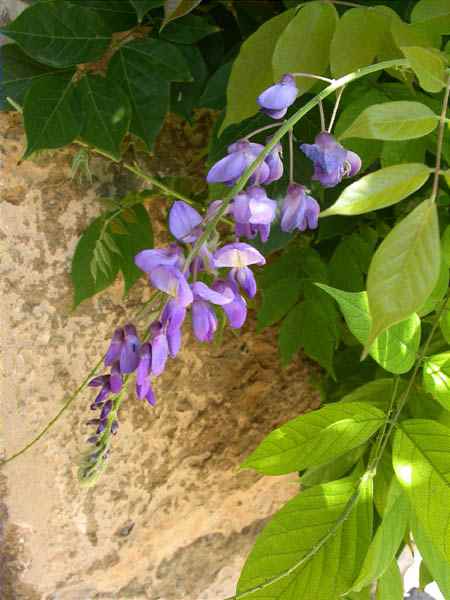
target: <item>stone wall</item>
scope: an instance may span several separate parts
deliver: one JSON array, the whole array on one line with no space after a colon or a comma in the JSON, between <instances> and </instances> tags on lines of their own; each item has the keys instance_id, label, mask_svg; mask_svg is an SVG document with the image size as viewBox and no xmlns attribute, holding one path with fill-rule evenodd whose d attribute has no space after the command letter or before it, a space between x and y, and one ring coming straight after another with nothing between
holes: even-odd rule
<instances>
[{"instance_id":1,"label":"stone wall","mask_svg":"<svg viewBox=\"0 0 450 600\"><path fill-rule=\"evenodd\" d=\"M308 366L300 359L285 371L278 364L274 333L255 334L251 323L238 337L228 332L221 346L201 346L186 332L184 350L157 383L157 408L151 409L130 396L125 403L108 470L96 488L80 489L75 472L88 432L83 422L88 418L90 392L83 393L63 419L35 448L0 471L0 597L4 600L86 600L90 599L217 600L232 593L240 567L265 519L298 490L296 477L266 478L237 468L240 462L274 426L317 404L317 398L306 382ZM0 311L1 451L8 456L33 437L54 414L100 356L116 323L124 323L149 292L142 280L124 300L121 282L73 311L71 307L70 261L79 235L90 220L102 210L97 197L133 190L138 183L103 158L92 159L93 184L81 183L70 179L70 165L76 148L41 155L37 160L18 163L25 143L19 115L0 114L0 263L2 290ZM155 174L165 169L179 175L183 165L169 151L164 159L164 139L171 150L175 139L185 157L190 143L201 146L206 140L182 137L189 130L178 124L179 130L166 130L154 161ZM167 202L152 202L152 219L158 224Z\"/></svg>"}]
</instances>

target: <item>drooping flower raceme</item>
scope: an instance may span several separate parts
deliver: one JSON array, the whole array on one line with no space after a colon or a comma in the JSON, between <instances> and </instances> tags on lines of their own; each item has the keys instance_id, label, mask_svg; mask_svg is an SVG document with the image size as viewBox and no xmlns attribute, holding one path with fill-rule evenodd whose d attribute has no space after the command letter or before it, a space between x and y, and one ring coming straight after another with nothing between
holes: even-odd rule
<instances>
[{"instance_id":1,"label":"drooping flower raceme","mask_svg":"<svg viewBox=\"0 0 450 600\"><path fill-rule=\"evenodd\" d=\"M314 173L312 179L320 182L322 186L327 188L334 187L339 184L344 177L351 177L357 174L361 167L361 159L357 154L344 148L341 144L339 144L331 134L326 132L321 132L316 136L314 144L301 144L300 148L306 156L312 160L314 165Z\"/></svg>"},{"instance_id":2,"label":"drooping flower raceme","mask_svg":"<svg viewBox=\"0 0 450 600\"><path fill-rule=\"evenodd\" d=\"M295 81L295 78L290 74L285 74L280 80L279 82L271 86L260 94L257 100L262 112L275 119L280 119L286 114L288 107L292 105L297 97L298 91Z\"/></svg>"},{"instance_id":3,"label":"drooping flower raceme","mask_svg":"<svg viewBox=\"0 0 450 600\"><path fill-rule=\"evenodd\" d=\"M306 187L294 183L289 185L288 190L281 209L281 229L286 232L291 232L297 229L301 231L318 228L318 218L320 211L320 207L317 201L306 193Z\"/></svg>"}]
</instances>

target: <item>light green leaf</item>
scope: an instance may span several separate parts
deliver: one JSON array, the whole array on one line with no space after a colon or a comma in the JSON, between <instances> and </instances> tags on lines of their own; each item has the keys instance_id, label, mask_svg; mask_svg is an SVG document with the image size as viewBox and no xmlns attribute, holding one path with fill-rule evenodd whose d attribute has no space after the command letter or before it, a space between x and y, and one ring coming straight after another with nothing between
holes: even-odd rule
<instances>
[{"instance_id":1,"label":"light green leaf","mask_svg":"<svg viewBox=\"0 0 450 600\"><path fill-rule=\"evenodd\" d=\"M411 21L414 23L422 23L432 30L442 34L450 34L450 6L448 0L419 0L413 8L411 15Z\"/></svg>"},{"instance_id":2,"label":"light green leaf","mask_svg":"<svg viewBox=\"0 0 450 600\"><path fill-rule=\"evenodd\" d=\"M0 28L0 32L17 42L28 55L40 62L57 67L65 67L98 60L103 55L110 43L111 36L106 26L98 15L94 11L62 2L39 2L27 8L11 23L5 28Z\"/></svg>"},{"instance_id":3,"label":"light green leaf","mask_svg":"<svg viewBox=\"0 0 450 600\"><path fill-rule=\"evenodd\" d=\"M386 329L408 317L422 306L433 290L439 276L440 262L440 246L438 216L435 204L430 199L421 203L402 221L395 226L383 241L375 253L368 272L367 288L369 307L372 318L372 326L367 345L370 347L376 337Z\"/></svg>"},{"instance_id":4,"label":"light green leaf","mask_svg":"<svg viewBox=\"0 0 450 600\"><path fill-rule=\"evenodd\" d=\"M440 318L440 328L443 335L446 341L450 344L450 311L447 307L443 312Z\"/></svg>"},{"instance_id":5,"label":"light green leaf","mask_svg":"<svg viewBox=\"0 0 450 600\"><path fill-rule=\"evenodd\" d=\"M448 225L445 229L443 233L442 240L442 250L443 258L449 268L450 268L450 225Z\"/></svg>"},{"instance_id":6,"label":"light green leaf","mask_svg":"<svg viewBox=\"0 0 450 600\"><path fill-rule=\"evenodd\" d=\"M435 286L430 296L424 304L418 311L419 316L422 317L434 311L441 302L448 291L449 283L449 270L442 256L441 257L439 276Z\"/></svg>"},{"instance_id":7,"label":"light green leaf","mask_svg":"<svg viewBox=\"0 0 450 600\"><path fill-rule=\"evenodd\" d=\"M396 101L370 105L360 114L347 130L340 135L341 139L352 137L396 141L423 137L435 129L440 118L427 106L418 102L402 101Z\"/></svg>"},{"instance_id":8,"label":"light green leaf","mask_svg":"<svg viewBox=\"0 0 450 600\"><path fill-rule=\"evenodd\" d=\"M328 600L339 598L349 588L370 540L372 525L372 508L370 490L364 490L354 507L349 509L348 504L355 488L353 481L341 480L311 488L302 492L278 511L259 536L245 564L237 586L237 593L241 593L264 583L290 569L289 575L278 580L251 594L252 600ZM347 519L340 521L346 508L350 513Z\"/></svg>"},{"instance_id":9,"label":"light green leaf","mask_svg":"<svg viewBox=\"0 0 450 600\"><path fill-rule=\"evenodd\" d=\"M254 469L267 475L278 475L328 463L335 458L364 443L377 431L384 421L384 413L377 409L365 403L339 403L328 405L318 410L298 417L271 432L258 447L243 463L242 467Z\"/></svg>"},{"instance_id":10,"label":"light green leaf","mask_svg":"<svg viewBox=\"0 0 450 600\"><path fill-rule=\"evenodd\" d=\"M143 17L151 10L160 7L164 5L164 0L130 0L137 13L140 23L143 19Z\"/></svg>"},{"instance_id":11,"label":"light green leaf","mask_svg":"<svg viewBox=\"0 0 450 600\"><path fill-rule=\"evenodd\" d=\"M81 131L81 137L84 141L105 153L114 160L120 160L121 155L120 148L123 138L127 132L130 123L131 107L127 96L118 85L111 80L100 76L86 75L80 82L78 87L80 100L82 104L83 116L83 123Z\"/></svg>"},{"instance_id":12,"label":"light green leaf","mask_svg":"<svg viewBox=\"0 0 450 600\"><path fill-rule=\"evenodd\" d=\"M202 0L164 0L164 20L162 25L162 29L169 23L174 20L179 18L187 14L193 10L199 5Z\"/></svg>"},{"instance_id":13,"label":"light green leaf","mask_svg":"<svg viewBox=\"0 0 450 600\"><path fill-rule=\"evenodd\" d=\"M331 44L330 52L331 72L336 78L352 72L363 66L370 65L383 44L385 21L383 15L371 8L351 8L345 12L338 22Z\"/></svg>"},{"instance_id":14,"label":"light green leaf","mask_svg":"<svg viewBox=\"0 0 450 600\"><path fill-rule=\"evenodd\" d=\"M410 499L413 515L413 534L418 544L419 549L422 553L422 541L424 541L424 557L438 585L444 584L441 589L445 593L450 580L449 565L450 559L450 429L434 421L423 419L414 419L401 422L394 439L393 454L393 462L396 475ZM443 577L442 569L443 561L446 561L446 572ZM429 560L432 555L435 560ZM416 520L418 528L414 526Z\"/></svg>"},{"instance_id":15,"label":"light green leaf","mask_svg":"<svg viewBox=\"0 0 450 600\"><path fill-rule=\"evenodd\" d=\"M403 582L397 561L394 558L386 571L377 583L376 595L375 600L403 600L404 597Z\"/></svg>"},{"instance_id":16,"label":"light green leaf","mask_svg":"<svg viewBox=\"0 0 450 600\"><path fill-rule=\"evenodd\" d=\"M412 68L418 79L420 85L424 90L432 93L436 93L442 90L445 85L445 71L446 63L442 54L438 51L432 48L431 49L418 46L401 47L402 52L409 61Z\"/></svg>"},{"instance_id":17,"label":"light green leaf","mask_svg":"<svg viewBox=\"0 0 450 600\"><path fill-rule=\"evenodd\" d=\"M330 45L335 29L338 17L335 7L331 4L326 4L322 2L312 2L302 6L281 34L276 44L272 59L273 71L275 80L280 79L285 73L302 72L325 75L329 64ZM310 78L297 78L297 86L301 95L313 87L316 81ZM302 40L300 45L298 40Z\"/></svg>"},{"instance_id":18,"label":"light green leaf","mask_svg":"<svg viewBox=\"0 0 450 600\"><path fill-rule=\"evenodd\" d=\"M26 96L23 112L25 129L27 137L27 146L24 156L24 160L38 150L58 148L69 144L76 138L80 131L80 117L75 95L71 72L68 74L46 75L34 81Z\"/></svg>"},{"instance_id":19,"label":"light green leaf","mask_svg":"<svg viewBox=\"0 0 450 600\"><path fill-rule=\"evenodd\" d=\"M420 319L415 313L411 316L386 330L377 337L369 349L369 353L385 370L397 374L405 373L411 369L415 361L420 342L420 332L421 328ZM367 292L346 292L321 284L316 285L332 296L338 303L350 330L362 345L366 345L371 327L371 321L367 296Z\"/></svg>"},{"instance_id":20,"label":"light green leaf","mask_svg":"<svg viewBox=\"0 0 450 600\"><path fill-rule=\"evenodd\" d=\"M271 65L272 56L279 36L294 16L296 12L292 9L282 13L266 22L242 44L239 54L233 64L227 90L227 112L221 127L221 132L230 124L239 122L256 113L259 108L256 101L259 94L265 89L274 83Z\"/></svg>"},{"instance_id":21,"label":"light green leaf","mask_svg":"<svg viewBox=\"0 0 450 600\"><path fill-rule=\"evenodd\" d=\"M377 466L377 470L373 481L374 485L374 502L378 515L382 517L386 509L388 493L391 483L395 476L392 464L392 456L388 448L383 454Z\"/></svg>"},{"instance_id":22,"label":"light green leaf","mask_svg":"<svg viewBox=\"0 0 450 600\"><path fill-rule=\"evenodd\" d=\"M380 159L383 168L399 164L410 163L424 163L427 146L427 140L422 138L418 138L413 140L399 141L384 141Z\"/></svg>"},{"instance_id":23,"label":"light green leaf","mask_svg":"<svg viewBox=\"0 0 450 600\"><path fill-rule=\"evenodd\" d=\"M423 381L425 389L447 410L450 410L450 352L437 354L430 357L425 360L423 366Z\"/></svg>"},{"instance_id":24,"label":"light green leaf","mask_svg":"<svg viewBox=\"0 0 450 600\"><path fill-rule=\"evenodd\" d=\"M406 23L399 18L392 20L391 27L391 31L393 39L398 49L410 46L417 47L434 47L439 48L441 44L441 36L435 33L424 23L419 23L417 22L412 24Z\"/></svg>"},{"instance_id":25,"label":"light green leaf","mask_svg":"<svg viewBox=\"0 0 450 600\"><path fill-rule=\"evenodd\" d=\"M361 386L342 398L341 402L366 402L382 411L387 412L391 402L395 388L395 380L391 378L384 378L380 379L377 379Z\"/></svg>"},{"instance_id":26,"label":"light green leaf","mask_svg":"<svg viewBox=\"0 0 450 600\"><path fill-rule=\"evenodd\" d=\"M423 558L426 562L433 581L437 581L440 591L444 594L444 598L450 598L450 571L448 558L443 555L441 551L437 549L432 541L425 532L414 512L411 516L411 531L415 542Z\"/></svg>"},{"instance_id":27,"label":"light green leaf","mask_svg":"<svg viewBox=\"0 0 450 600\"><path fill-rule=\"evenodd\" d=\"M381 522L370 545L359 574L351 589L355 591L360 591L384 575L390 570L392 562L395 562L395 556L404 536L409 518L409 501L397 480L393 479L390 486L388 494L386 508ZM380 598L389 598L384 593ZM392 596L392 600L397 597Z\"/></svg>"},{"instance_id":28,"label":"light green leaf","mask_svg":"<svg viewBox=\"0 0 450 600\"><path fill-rule=\"evenodd\" d=\"M394 204L409 196L422 187L432 171L427 165L413 163L396 165L378 170L363 177L346 187L333 205L321 213L321 218L333 215L356 215L381 209Z\"/></svg>"}]
</instances>

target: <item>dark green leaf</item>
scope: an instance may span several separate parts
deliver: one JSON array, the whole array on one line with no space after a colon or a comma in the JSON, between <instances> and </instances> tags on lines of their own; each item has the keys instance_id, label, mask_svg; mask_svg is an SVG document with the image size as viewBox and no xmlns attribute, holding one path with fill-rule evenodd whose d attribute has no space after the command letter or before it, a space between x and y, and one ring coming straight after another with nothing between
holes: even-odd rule
<instances>
[{"instance_id":1,"label":"dark green leaf","mask_svg":"<svg viewBox=\"0 0 450 600\"><path fill-rule=\"evenodd\" d=\"M419 309L429 297L438 279L441 261L438 217L435 204L428 200L418 205L406 218L395 226L383 241L375 253L369 269L367 284L370 311L372 318L372 327L368 342L369 347L380 333L392 325L403 320Z\"/></svg>"},{"instance_id":2,"label":"dark green leaf","mask_svg":"<svg viewBox=\"0 0 450 600\"><path fill-rule=\"evenodd\" d=\"M337 12L333 5L317 2L313 2L309 4L303 5L281 34L276 44L272 60L275 81L279 79L286 73L301 72L312 73L318 75L326 75L329 62L331 40L333 36L338 18ZM297 78L297 85L300 95L312 88L316 81L310 78ZM302 40L301 45L298 40Z\"/></svg>"},{"instance_id":3,"label":"dark green leaf","mask_svg":"<svg viewBox=\"0 0 450 600\"><path fill-rule=\"evenodd\" d=\"M164 21L162 27L165 27L168 23L185 15L193 10L197 6L200 4L201 0L164 0Z\"/></svg>"},{"instance_id":4,"label":"dark green leaf","mask_svg":"<svg viewBox=\"0 0 450 600\"><path fill-rule=\"evenodd\" d=\"M308 468L300 477L301 487L302 490L317 485L337 480L347 476L354 465L359 461L369 445L365 443L336 458L331 462L315 467Z\"/></svg>"},{"instance_id":5,"label":"dark green leaf","mask_svg":"<svg viewBox=\"0 0 450 600\"><path fill-rule=\"evenodd\" d=\"M365 236L361 233L355 233L346 237L338 244L329 264L330 284L334 287L348 291L362 291L365 286L365 274L367 273L376 242L376 235L371 237Z\"/></svg>"},{"instance_id":6,"label":"dark green leaf","mask_svg":"<svg viewBox=\"0 0 450 600\"><path fill-rule=\"evenodd\" d=\"M346 520L341 518L355 489L353 481L347 479L313 487L300 493L277 512L259 536L245 564L238 583L237 592L241 593L263 584L269 579L276 578L275 582L251 593L252 600L328 600L340 598L348 589L358 571L370 540L372 528L372 508L370 491L366 486ZM289 570L289 575L282 578L278 576Z\"/></svg>"},{"instance_id":7,"label":"dark green leaf","mask_svg":"<svg viewBox=\"0 0 450 600\"><path fill-rule=\"evenodd\" d=\"M194 107L198 106L198 103L203 91L208 74L208 70L202 54L197 46L181 45L177 47L183 55L190 68L191 77L192 83L176 83L171 86L171 110L178 113L184 118L190 120Z\"/></svg>"},{"instance_id":8,"label":"dark green leaf","mask_svg":"<svg viewBox=\"0 0 450 600\"><path fill-rule=\"evenodd\" d=\"M266 327L277 322L295 305L299 298L302 287L302 283L300 279L288 278L280 280L271 286L264 289L262 293L262 305L258 313L257 318L258 326L257 328L259 332Z\"/></svg>"},{"instance_id":9,"label":"dark green leaf","mask_svg":"<svg viewBox=\"0 0 450 600\"><path fill-rule=\"evenodd\" d=\"M214 109L222 109L226 104L226 89L231 70L232 64L231 62L225 64L218 68L216 72L210 77L202 94L199 100L199 106Z\"/></svg>"},{"instance_id":10,"label":"dark green leaf","mask_svg":"<svg viewBox=\"0 0 450 600\"><path fill-rule=\"evenodd\" d=\"M110 32L117 32L126 31L133 28L137 24L136 13L128 0L69 0L70 4L76 5L93 10L98 14L106 25Z\"/></svg>"},{"instance_id":11,"label":"dark green leaf","mask_svg":"<svg viewBox=\"0 0 450 600\"><path fill-rule=\"evenodd\" d=\"M288 365L293 359L302 346L301 329L305 319L304 315L305 311L304 303L299 303L287 314L280 327L278 341L281 361L284 366Z\"/></svg>"},{"instance_id":12,"label":"dark green leaf","mask_svg":"<svg viewBox=\"0 0 450 600\"><path fill-rule=\"evenodd\" d=\"M219 31L219 28L211 24L204 18L192 15L187 15L181 19L166 25L161 33L161 37L172 42L182 44L194 44L196 43L205 37Z\"/></svg>"},{"instance_id":13,"label":"dark green leaf","mask_svg":"<svg viewBox=\"0 0 450 600\"><path fill-rule=\"evenodd\" d=\"M243 468L251 468L267 475L279 475L325 464L366 442L384 423L384 413L366 403L331 403L318 410L297 417L271 432L242 464Z\"/></svg>"},{"instance_id":14,"label":"dark green leaf","mask_svg":"<svg viewBox=\"0 0 450 600\"><path fill-rule=\"evenodd\" d=\"M222 124L221 131L231 124L239 122L254 114L259 110L256 101L258 96L264 89L273 84L273 75L270 67L273 53L279 36L294 15L294 9L279 14L265 23L242 44L239 55L234 61L227 89L227 110L225 118Z\"/></svg>"},{"instance_id":15,"label":"dark green leaf","mask_svg":"<svg viewBox=\"0 0 450 600\"><path fill-rule=\"evenodd\" d=\"M118 85L109 78L91 75L86 75L79 83L78 90L83 112L83 123L81 131L81 138L86 142L109 156L114 160L120 160L121 154L120 149L123 138L128 131L131 113L130 103L127 96Z\"/></svg>"},{"instance_id":16,"label":"dark green leaf","mask_svg":"<svg viewBox=\"0 0 450 600\"><path fill-rule=\"evenodd\" d=\"M389 167L397 164L408 163L424 163L426 148L426 140L419 138L418 139L405 141L388 141L384 142L380 160L383 168Z\"/></svg>"},{"instance_id":17,"label":"dark green leaf","mask_svg":"<svg viewBox=\"0 0 450 600\"><path fill-rule=\"evenodd\" d=\"M65 74L47 75L36 79L26 95L23 113L25 129L27 137L27 148L23 158L27 158L32 154L39 150L57 148L64 146L72 142L80 132L80 117L71 73Z\"/></svg>"},{"instance_id":18,"label":"dark green leaf","mask_svg":"<svg viewBox=\"0 0 450 600\"><path fill-rule=\"evenodd\" d=\"M17 42L27 54L40 62L57 67L65 67L97 60L102 56L110 44L111 38L108 29L99 16L93 11L57 0L37 3L27 8L11 23L5 28L0 28L0 32Z\"/></svg>"},{"instance_id":19,"label":"dark green leaf","mask_svg":"<svg viewBox=\"0 0 450 600\"><path fill-rule=\"evenodd\" d=\"M139 21L141 22L146 14L152 9L160 7L164 5L164 0L130 0L135 9L138 16Z\"/></svg>"},{"instance_id":20,"label":"dark green leaf","mask_svg":"<svg viewBox=\"0 0 450 600\"><path fill-rule=\"evenodd\" d=\"M11 104L7 100L8 96L17 103L23 106L25 94L31 86L33 82L46 75L55 71L50 68L36 62L29 57L15 44L0 45L0 63L2 71L0 78L0 111L12 110Z\"/></svg>"}]
</instances>

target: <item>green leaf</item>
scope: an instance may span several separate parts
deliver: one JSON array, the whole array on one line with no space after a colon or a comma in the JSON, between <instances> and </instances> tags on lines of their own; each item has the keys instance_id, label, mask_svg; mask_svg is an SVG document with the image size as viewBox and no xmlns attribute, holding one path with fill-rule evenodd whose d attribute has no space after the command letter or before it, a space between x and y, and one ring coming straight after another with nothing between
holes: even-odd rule
<instances>
[{"instance_id":1,"label":"green leaf","mask_svg":"<svg viewBox=\"0 0 450 600\"><path fill-rule=\"evenodd\" d=\"M409 196L422 187L432 171L429 167L423 164L414 163L396 165L378 170L363 177L346 187L333 205L321 213L320 217L326 217L332 215L356 215L381 209L394 204Z\"/></svg>"},{"instance_id":2,"label":"green leaf","mask_svg":"<svg viewBox=\"0 0 450 600\"><path fill-rule=\"evenodd\" d=\"M388 141L384 142L380 158L382 167L384 168L398 164L409 163L424 163L427 144L426 140L419 138L414 140L400 141Z\"/></svg>"},{"instance_id":3,"label":"green leaf","mask_svg":"<svg viewBox=\"0 0 450 600\"><path fill-rule=\"evenodd\" d=\"M299 298L302 287L302 283L300 279L286 278L281 280L269 287L262 290L262 305L257 315L257 330L260 331L266 327L275 323L288 313L291 308L295 305Z\"/></svg>"},{"instance_id":4,"label":"green leaf","mask_svg":"<svg viewBox=\"0 0 450 600\"><path fill-rule=\"evenodd\" d=\"M419 47L440 47L441 43L440 35L436 35L425 23L416 23L410 24L404 22L399 18L392 21L391 28L392 37L398 49L410 46Z\"/></svg>"},{"instance_id":5,"label":"green leaf","mask_svg":"<svg viewBox=\"0 0 450 600\"><path fill-rule=\"evenodd\" d=\"M441 331L446 341L450 344L450 311L447 307L442 314L440 318L440 323L439 321Z\"/></svg>"},{"instance_id":6,"label":"green leaf","mask_svg":"<svg viewBox=\"0 0 450 600\"><path fill-rule=\"evenodd\" d=\"M420 564L419 571L419 584L420 588L425 589L426 586L434 581L434 579L429 570L423 559Z\"/></svg>"},{"instance_id":7,"label":"green leaf","mask_svg":"<svg viewBox=\"0 0 450 600\"><path fill-rule=\"evenodd\" d=\"M111 36L106 26L98 15L94 11L59 1L54 2L39 2L27 8L11 23L5 28L0 28L0 32L17 42L28 55L40 62L57 67L65 67L98 60L104 53L110 44Z\"/></svg>"},{"instance_id":8,"label":"green leaf","mask_svg":"<svg viewBox=\"0 0 450 600\"><path fill-rule=\"evenodd\" d=\"M413 513L413 534L421 553L423 540L423 555L442 592L448 597L450 578L448 566L450 558L450 429L434 421L423 419L414 419L401 422L395 435L393 449L393 462L396 475L409 497ZM442 567L445 560L446 568L443 574Z\"/></svg>"},{"instance_id":9,"label":"green leaf","mask_svg":"<svg viewBox=\"0 0 450 600\"><path fill-rule=\"evenodd\" d=\"M288 24L296 12L292 9L280 14L265 23L242 44L239 54L233 64L227 90L227 112L221 127L221 132L230 124L239 122L256 113L259 108L256 101L259 94L273 83L273 75L270 67L273 53L279 36Z\"/></svg>"},{"instance_id":10,"label":"green leaf","mask_svg":"<svg viewBox=\"0 0 450 600\"><path fill-rule=\"evenodd\" d=\"M355 488L353 482L345 479L311 488L300 493L277 512L259 536L245 564L237 586L237 593L242 593L257 586L261 585L289 570L289 574L251 594L252 600L328 600L338 598L350 587L353 577L357 571L370 539L372 524L372 507L369 492L362 494L353 507L347 507ZM347 509L350 513L347 519L341 519Z\"/></svg>"},{"instance_id":11,"label":"green leaf","mask_svg":"<svg viewBox=\"0 0 450 600\"><path fill-rule=\"evenodd\" d=\"M164 0L164 21L162 25L162 29L170 22L183 16L190 12L200 4L201 0Z\"/></svg>"},{"instance_id":12,"label":"green leaf","mask_svg":"<svg viewBox=\"0 0 450 600\"><path fill-rule=\"evenodd\" d=\"M391 562L388 568L381 578L378 580L375 600L403 600L404 597L403 592L403 581L397 561L394 558Z\"/></svg>"},{"instance_id":13,"label":"green leaf","mask_svg":"<svg viewBox=\"0 0 450 600\"><path fill-rule=\"evenodd\" d=\"M329 263L330 282L333 287L350 291L360 291L364 289L365 285L365 275L368 270L377 239L376 235L371 235L372 230L367 230L367 232L356 233L343 237L342 241L337 246Z\"/></svg>"},{"instance_id":14,"label":"green leaf","mask_svg":"<svg viewBox=\"0 0 450 600\"><path fill-rule=\"evenodd\" d=\"M369 353L374 359L379 364L386 370L395 374L407 373L414 365L420 342L421 321L416 314L412 314L405 320L394 325L379 335L370 347ZM353 293L340 290L321 284L316 284L322 289L332 296L338 302L347 324L351 332L361 344L366 345L369 335L371 324L367 294L366 292Z\"/></svg>"},{"instance_id":15,"label":"green leaf","mask_svg":"<svg viewBox=\"0 0 450 600\"><path fill-rule=\"evenodd\" d=\"M130 131L145 142L148 149L152 149L156 138L161 128L169 108L170 92L168 81L191 81L191 76L188 65L183 56L176 47L166 42L154 39L135 40L120 48L115 54L109 64L108 78L117 82L128 96L132 107L132 115L130 127Z\"/></svg>"},{"instance_id":16,"label":"green leaf","mask_svg":"<svg viewBox=\"0 0 450 600\"><path fill-rule=\"evenodd\" d=\"M282 366L287 366L293 359L302 346L301 330L305 319L304 315L305 311L304 304L300 303L293 307L283 321L279 329L278 344Z\"/></svg>"},{"instance_id":17,"label":"green leaf","mask_svg":"<svg viewBox=\"0 0 450 600\"><path fill-rule=\"evenodd\" d=\"M91 75L86 75L79 83L78 90L83 112L83 122L80 135L82 140L103 152L114 160L120 160L121 154L121 143L128 129L130 123L131 107L127 96L118 85L109 78Z\"/></svg>"},{"instance_id":18,"label":"green leaf","mask_svg":"<svg viewBox=\"0 0 450 600\"><path fill-rule=\"evenodd\" d=\"M441 302L448 291L449 283L449 270L442 256L441 257L440 269L437 282L430 296L424 304L418 311L419 316L422 317L434 311Z\"/></svg>"},{"instance_id":19,"label":"green leaf","mask_svg":"<svg viewBox=\"0 0 450 600\"><path fill-rule=\"evenodd\" d=\"M395 381L391 378L384 378L371 381L359 387L342 398L342 402L366 402L375 407L383 411L387 412L391 402L395 388Z\"/></svg>"},{"instance_id":20,"label":"green leaf","mask_svg":"<svg viewBox=\"0 0 450 600\"><path fill-rule=\"evenodd\" d=\"M120 251L118 258L119 267L124 277L124 294L126 295L130 289L134 284L143 274L141 270L137 268L134 262L134 258L137 253L145 249L149 249L153 248L153 235L151 223L146 209L141 205L136 205L128 209L134 214L134 222L128 222L126 226L127 231L127 235L116 235L110 230L115 243ZM145 196L141 194L136 194L137 200L141 202Z\"/></svg>"},{"instance_id":21,"label":"green leaf","mask_svg":"<svg viewBox=\"0 0 450 600\"><path fill-rule=\"evenodd\" d=\"M308 467L323 465L357 447L364 443L377 431L384 421L384 413L366 403L344 403L340 402L328 405L316 411L299 416L271 432L242 464L243 468L251 468L267 475L279 475L304 469Z\"/></svg>"},{"instance_id":22,"label":"green leaf","mask_svg":"<svg viewBox=\"0 0 450 600\"><path fill-rule=\"evenodd\" d=\"M411 15L411 21L414 23L422 23L427 27L441 34L450 34L450 8L448 0L420 0L413 8Z\"/></svg>"},{"instance_id":23,"label":"green leaf","mask_svg":"<svg viewBox=\"0 0 450 600\"><path fill-rule=\"evenodd\" d=\"M76 138L80 131L80 116L76 101L75 90L72 80L72 73L67 74L47 75L35 80L26 95L23 112L25 129L27 137L27 146L24 156L24 160L38 150L58 148L69 144Z\"/></svg>"},{"instance_id":24,"label":"green leaf","mask_svg":"<svg viewBox=\"0 0 450 600\"><path fill-rule=\"evenodd\" d=\"M215 109L221 109L225 107L226 103L226 91L227 85L231 71L232 63L230 62L220 66L214 74L209 79L198 102L198 106Z\"/></svg>"},{"instance_id":25,"label":"green leaf","mask_svg":"<svg viewBox=\"0 0 450 600\"><path fill-rule=\"evenodd\" d=\"M338 23L331 44L330 52L331 72L336 78L352 72L363 66L370 65L381 47L385 33L385 20L380 13L370 8L352 8L344 13Z\"/></svg>"},{"instance_id":26,"label":"green leaf","mask_svg":"<svg viewBox=\"0 0 450 600\"><path fill-rule=\"evenodd\" d=\"M0 63L2 67L2 75L0 78L0 111L12 110L12 106L7 100L8 97L20 105L23 105L25 94L34 82L40 78L49 74L55 71L48 67L36 62L29 57L15 44L7 44L0 47Z\"/></svg>"},{"instance_id":27,"label":"green leaf","mask_svg":"<svg viewBox=\"0 0 450 600\"><path fill-rule=\"evenodd\" d=\"M372 318L372 326L368 341L369 347L378 335L386 329L408 317L422 306L433 290L439 275L440 263L440 247L438 218L435 204L430 199L421 203L402 221L395 226L383 241L375 253L368 272L367 289L370 311Z\"/></svg>"},{"instance_id":28,"label":"green leaf","mask_svg":"<svg viewBox=\"0 0 450 600\"><path fill-rule=\"evenodd\" d=\"M179 48L189 65L192 78L192 83L176 83L171 86L171 111L176 112L189 121L191 120L193 109L198 106L198 102L202 94L208 75L208 69L202 54L197 46L187 45L180 45Z\"/></svg>"},{"instance_id":29,"label":"green leaf","mask_svg":"<svg viewBox=\"0 0 450 600\"><path fill-rule=\"evenodd\" d=\"M109 0L106 2L103 0L68 0L72 4L93 10L100 16L102 20L107 26L110 32L117 32L126 31L133 28L137 23L136 15L134 10L127 0Z\"/></svg>"},{"instance_id":30,"label":"green leaf","mask_svg":"<svg viewBox=\"0 0 450 600\"><path fill-rule=\"evenodd\" d=\"M446 410L450 410L450 352L444 352L446 353L436 354L426 359L423 365L423 383L425 388Z\"/></svg>"},{"instance_id":31,"label":"green leaf","mask_svg":"<svg viewBox=\"0 0 450 600\"><path fill-rule=\"evenodd\" d=\"M318 75L326 75L329 63L330 45L335 29L338 17L335 7L331 4L325 4L321 2L312 2L302 6L281 34L276 44L272 59L274 79L278 80L286 73L301 72L312 73ZM297 86L301 95L313 87L316 81L310 78L297 78ZM298 40L302 40L300 45Z\"/></svg>"},{"instance_id":32,"label":"green leaf","mask_svg":"<svg viewBox=\"0 0 450 600\"><path fill-rule=\"evenodd\" d=\"M360 114L347 130L340 135L340 139L352 137L395 141L412 139L425 136L436 128L439 118L429 107L418 102L399 101L371 105Z\"/></svg>"},{"instance_id":33,"label":"green leaf","mask_svg":"<svg viewBox=\"0 0 450 600\"><path fill-rule=\"evenodd\" d=\"M140 23L146 14L152 9L160 7L164 5L164 0L130 0L136 11Z\"/></svg>"},{"instance_id":34,"label":"green leaf","mask_svg":"<svg viewBox=\"0 0 450 600\"><path fill-rule=\"evenodd\" d=\"M312 486L330 482L345 477L356 463L360 460L367 448L367 444L363 444L338 457L331 462L315 467L308 468L300 477L301 487L302 490Z\"/></svg>"},{"instance_id":35,"label":"green leaf","mask_svg":"<svg viewBox=\"0 0 450 600\"><path fill-rule=\"evenodd\" d=\"M175 43L184 44L194 44L207 36L220 31L218 27L210 24L206 19L198 16L188 15L174 23L174 22L168 24L161 33L162 38Z\"/></svg>"},{"instance_id":36,"label":"green leaf","mask_svg":"<svg viewBox=\"0 0 450 600\"><path fill-rule=\"evenodd\" d=\"M87 299L111 285L114 281L117 275L119 268L117 260L113 260L113 268L106 272L102 269L98 269L98 262L94 258L94 253L103 227L104 221L106 215L102 215L93 221L83 233L78 242L75 251L72 261L71 273L71 277L74 288L74 307L78 306L82 301Z\"/></svg>"},{"instance_id":37,"label":"green leaf","mask_svg":"<svg viewBox=\"0 0 450 600\"><path fill-rule=\"evenodd\" d=\"M445 229L443 233L442 240L442 250L443 258L449 268L450 268L450 225L448 225Z\"/></svg>"},{"instance_id":38,"label":"green leaf","mask_svg":"<svg viewBox=\"0 0 450 600\"><path fill-rule=\"evenodd\" d=\"M389 488L386 507L380 524L370 545L359 574L351 589L353 591L360 591L371 584L375 580L390 572L391 565L395 560L396 553L402 541L409 519L409 504L408 499L397 480L393 479ZM379 598L391 598L385 594ZM403 600L403 595L399 598Z\"/></svg>"},{"instance_id":39,"label":"green leaf","mask_svg":"<svg viewBox=\"0 0 450 600\"><path fill-rule=\"evenodd\" d=\"M431 49L418 46L401 47L402 52L409 61L412 68L418 79L420 85L426 92L436 93L442 90L445 85L445 79L446 63L442 54L438 51L432 48Z\"/></svg>"}]
</instances>

